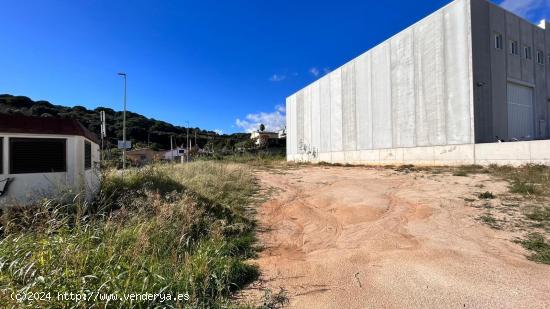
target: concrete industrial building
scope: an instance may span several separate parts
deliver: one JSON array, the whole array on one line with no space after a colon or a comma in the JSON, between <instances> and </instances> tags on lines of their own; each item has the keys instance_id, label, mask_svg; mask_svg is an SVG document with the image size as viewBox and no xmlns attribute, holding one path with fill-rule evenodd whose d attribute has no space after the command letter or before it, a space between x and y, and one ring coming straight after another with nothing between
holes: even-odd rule
<instances>
[{"instance_id":1,"label":"concrete industrial building","mask_svg":"<svg viewBox=\"0 0 550 309\"><path fill-rule=\"evenodd\" d=\"M533 162L550 163L550 133L550 23L543 21L538 27L486 0L456 0L287 98L287 159L291 161L318 161L348 163L381 164L411 163L418 164L524 163ZM506 143L496 143L499 139Z\"/></svg>"}]
</instances>

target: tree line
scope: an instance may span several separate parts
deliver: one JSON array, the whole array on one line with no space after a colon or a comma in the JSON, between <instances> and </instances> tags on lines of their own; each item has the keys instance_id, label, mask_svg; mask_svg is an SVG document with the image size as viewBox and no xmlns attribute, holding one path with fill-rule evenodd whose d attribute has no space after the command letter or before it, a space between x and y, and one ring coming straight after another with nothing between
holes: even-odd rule
<instances>
[{"instance_id":1,"label":"tree line","mask_svg":"<svg viewBox=\"0 0 550 309\"><path fill-rule=\"evenodd\" d=\"M84 126L99 136L100 132L100 126L99 111L105 111L107 136L105 141L106 147L116 147L118 140L122 140L122 126L123 112L104 107L100 107L90 110L83 106L75 106L71 107L56 105L44 100L34 101L26 96L15 96L7 94L0 94L0 113L32 116L65 118L78 120ZM152 118L148 118L135 112L127 111L126 116L126 125L127 139L133 142L134 148L150 147L157 150L170 149L170 137L171 135L175 146L185 145L186 141L187 127L178 126ZM189 128L189 139L194 147L196 133L196 144L201 148L206 148L216 151L231 151L246 143L249 139L249 134L245 133L223 134L221 135L213 131L203 130L195 126L195 128Z\"/></svg>"}]
</instances>

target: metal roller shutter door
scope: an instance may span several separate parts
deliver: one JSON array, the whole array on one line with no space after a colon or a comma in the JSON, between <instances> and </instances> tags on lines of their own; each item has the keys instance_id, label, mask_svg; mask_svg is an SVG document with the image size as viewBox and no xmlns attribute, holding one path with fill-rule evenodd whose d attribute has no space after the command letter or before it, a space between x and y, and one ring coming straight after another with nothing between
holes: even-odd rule
<instances>
[{"instance_id":1,"label":"metal roller shutter door","mask_svg":"<svg viewBox=\"0 0 550 309\"><path fill-rule=\"evenodd\" d=\"M513 83L508 83L507 89L508 105L508 127L510 139L526 140L530 140L534 138L533 104L534 93L533 88Z\"/></svg>"}]
</instances>

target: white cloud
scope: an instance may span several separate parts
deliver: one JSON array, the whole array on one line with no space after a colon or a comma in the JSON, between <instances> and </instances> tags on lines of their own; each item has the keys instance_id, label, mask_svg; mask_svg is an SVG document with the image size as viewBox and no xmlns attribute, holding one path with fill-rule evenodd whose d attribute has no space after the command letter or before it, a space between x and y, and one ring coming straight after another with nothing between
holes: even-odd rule
<instances>
[{"instance_id":1,"label":"white cloud","mask_svg":"<svg viewBox=\"0 0 550 309\"><path fill-rule=\"evenodd\" d=\"M286 75L284 74L274 74L268 79L273 82L278 82L282 81L286 79Z\"/></svg>"},{"instance_id":2,"label":"white cloud","mask_svg":"<svg viewBox=\"0 0 550 309\"><path fill-rule=\"evenodd\" d=\"M249 133L259 129L260 124L264 124L266 128L266 131L273 131L275 132L285 127L285 120L286 116L285 107L281 105L276 105L274 112L263 112L252 114L246 115L245 119L236 118L236 126L242 129L246 132Z\"/></svg>"},{"instance_id":3,"label":"white cloud","mask_svg":"<svg viewBox=\"0 0 550 309\"><path fill-rule=\"evenodd\" d=\"M310 72L313 76L318 77L320 73L320 71L317 67L313 67L309 69L309 74Z\"/></svg>"},{"instance_id":4,"label":"white cloud","mask_svg":"<svg viewBox=\"0 0 550 309\"><path fill-rule=\"evenodd\" d=\"M328 67L318 68L320 67L313 67L309 69L308 72L315 77L319 77L320 76L325 75L331 72L330 68Z\"/></svg>"},{"instance_id":5,"label":"white cloud","mask_svg":"<svg viewBox=\"0 0 550 309\"><path fill-rule=\"evenodd\" d=\"M222 135L223 134L223 130L219 129L214 129L213 131L219 135Z\"/></svg>"},{"instance_id":6,"label":"white cloud","mask_svg":"<svg viewBox=\"0 0 550 309\"><path fill-rule=\"evenodd\" d=\"M513 12L518 15L533 21L539 21L537 20L545 17L548 18L549 11L550 5L550 0L505 0L499 3L504 8Z\"/></svg>"}]
</instances>

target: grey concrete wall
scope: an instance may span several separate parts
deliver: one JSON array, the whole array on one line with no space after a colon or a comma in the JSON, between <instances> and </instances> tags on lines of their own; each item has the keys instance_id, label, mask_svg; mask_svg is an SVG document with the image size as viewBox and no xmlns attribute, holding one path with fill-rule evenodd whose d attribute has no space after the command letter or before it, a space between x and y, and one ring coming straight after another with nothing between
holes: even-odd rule
<instances>
[{"instance_id":1,"label":"grey concrete wall","mask_svg":"<svg viewBox=\"0 0 550 309\"><path fill-rule=\"evenodd\" d=\"M476 142L481 143L495 141L496 137L506 140L510 140L509 122L514 120L512 112L508 110L507 83L514 82L534 89L534 97L533 125L536 139L550 138L550 133L548 124L550 88L548 55L550 51L550 27L543 29L505 10L493 3L483 0L471 0L474 91L475 119L476 130L475 138ZM494 36L497 32L503 35L504 49L500 50L494 47ZM519 55L510 54L510 40L518 41L519 45ZM543 65L537 63L537 50L543 51L546 59ZM527 59L524 50L526 46L531 47L532 59Z\"/></svg>"},{"instance_id":2,"label":"grey concrete wall","mask_svg":"<svg viewBox=\"0 0 550 309\"><path fill-rule=\"evenodd\" d=\"M299 161L328 162L369 165L392 165L409 164L433 166L450 165L462 165L475 164L486 165L493 164L506 165L543 164L550 165L550 140L540 140L536 141L528 141L504 143L490 143L434 146L363 150L323 153L317 160L313 160L305 154L292 154L289 160Z\"/></svg>"},{"instance_id":3,"label":"grey concrete wall","mask_svg":"<svg viewBox=\"0 0 550 309\"><path fill-rule=\"evenodd\" d=\"M330 129L331 145L330 150L334 152L335 151L343 151L342 136L342 129L343 125L342 120L342 79L341 68L334 70L329 76L330 80Z\"/></svg>"},{"instance_id":4,"label":"grey concrete wall","mask_svg":"<svg viewBox=\"0 0 550 309\"><path fill-rule=\"evenodd\" d=\"M319 99L321 116L320 114L320 121L321 141L319 149L319 153L326 153L331 151L331 108L330 85L330 76L325 76L319 80L320 95Z\"/></svg>"},{"instance_id":5,"label":"grey concrete wall","mask_svg":"<svg viewBox=\"0 0 550 309\"><path fill-rule=\"evenodd\" d=\"M403 148L412 148L420 146L453 145L473 143L474 135L471 51L470 0L456 0L448 5L375 47L298 92L287 98L287 112L297 114L289 116L287 146L289 158L306 158L314 161L323 158L334 161L358 158L361 150Z\"/></svg>"},{"instance_id":6,"label":"grey concrete wall","mask_svg":"<svg viewBox=\"0 0 550 309\"><path fill-rule=\"evenodd\" d=\"M370 82L372 91L371 95L372 105L371 105L373 117L372 118L373 124L372 128L373 140L373 149L387 148L391 148L393 144L392 137L393 134L392 129L391 82L391 69L390 46L389 42L386 42L372 49L371 64L371 78Z\"/></svg>"},{"instance_id":7,"label":"grey concrete wall","mask_svg":"<svg viewBox=\"0 0 550 309\"><path fill-rule=\"evenodd\" d=\"M546 64L546 82L547 96L550 96L550 54L549 56L550 50L550 22L546 21L545 24L545 44L546 56L545 54L546 60L545 58ZM547 116L546 118L548 123L547 124L547 128L546 132L548 137L550 137L550 100L548 100L546 106Z\"/></svg>"},{"instance_id":8,"label":"grey concrete wall","mask_svg":"<svg viewBox=\"0 0 550 309\"><path fill-rule=\"evenodd\" d=\"M371 53L367 52L357 58L355 62L356 93L356 103L355 107L356 111L356 122L357 144L358 149L373 149L373 118L372 99L371 66Z\"/></svg>"},{"instance_id":9,"label":"grey concrete wall","mask_svg":"<svg viewBox=\"0 0 550 309\"><path fill-rule=\"evenodd\" d=\"M505 70L505 61L503 57L492 59L491 54L494 50L494 38L492 34L491 28L499 29L498 33L503 33L503 17L491 13L489 9L489 3L486 1L472 1L471 6L472 24L476 25L478 31L472 31L472 40L474 48L472 49L473 61L473 78L475 122L475 139L476 143L483 143L492 142L496 139L494 134L493 113L493 100L491 68L492 64L490 60L501 65L500 69L504 74ZM502 100L498 101L501 103L506 101ZM498 106L506 108L506 105L502 106Z\"/></svg>"},{"instance_id":10,"label":"grey concrete wall","mask_svg":"<svg viewBox=\"0 0 550 309\"><path fill-rule=\"evenodd\" d=\"M357 149L356 116L356 91L355 62L350 62L342 67L342 90L341 88L342 96L342 129L343 149L347 151Z\"/></svg>"},{"instance_id":11,"label":"grey concrete wall","mask_svg":"<svg viewBox=\"0 0 550 309\"><path fill-rule=\"evenodd\" d=\"M533 50L534 54L533 64L534 68L533 73L534 73L535 95L536 104L535 105L535 133L538 138L550 138L550 132L548 132L548 123L550 119L548 112L550 93L546 87L550 83L550 79L546 72L547 69L550 65L548 56L550 52L550 49L546 49L545 34L550 33L550 29L547 30L536 27L533 30L533 40L534 46ZM540 65L536 63L536 54L537 50L545 51L545 65Z\"/></svg>"}]
</instances>

